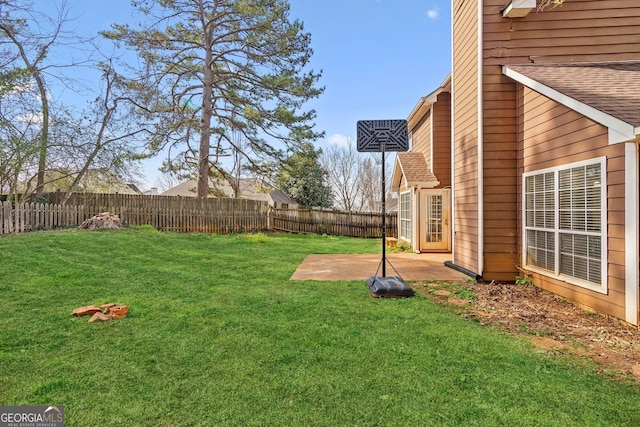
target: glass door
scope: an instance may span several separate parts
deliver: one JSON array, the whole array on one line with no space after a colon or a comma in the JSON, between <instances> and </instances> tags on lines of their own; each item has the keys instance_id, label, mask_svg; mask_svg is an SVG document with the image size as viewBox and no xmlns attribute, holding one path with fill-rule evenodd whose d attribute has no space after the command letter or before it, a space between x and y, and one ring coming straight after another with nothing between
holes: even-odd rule
<instances>
[{"instance_id":1,"label":"glass door","mask_svg":"<svg viewBox=\"0 0 640 427\"><path fill-rule=\"evenodd\" d=\"M441 189L439 190L421 190L420 195L420 251L439 250L450 250L449 203L449 189Z\"/></svg>"}]
</instances>

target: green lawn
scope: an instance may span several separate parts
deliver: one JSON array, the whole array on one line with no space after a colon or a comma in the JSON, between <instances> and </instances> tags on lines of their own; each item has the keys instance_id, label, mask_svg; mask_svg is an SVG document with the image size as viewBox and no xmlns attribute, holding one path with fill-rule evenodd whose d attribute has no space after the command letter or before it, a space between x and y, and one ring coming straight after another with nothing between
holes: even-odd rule
<instances>
[{"instance_id":1,"label":"green lawn","mask_svg":"<svg viewBox=\"0 0 640 427\"><path fill-rule=\"evenodd\" d=\"M64 405L66 426L205 426L226 425L249 426L636 426L640 425L640 387L597 376L594 367L576 360L538 353L528 342L463 318L420 296L408 299L372 299L363 281L323 282L293 282L288 279L307 253L368 253L379 251L379 241L318 236L276 235L237 235L223 236L162 234L143 226L115 232L41 232L0 238L0 405ZM75 307L110 302L131 305L128 318L104 323L88 323L86 319L69 316Z\"/></svg>"}]
</instances>

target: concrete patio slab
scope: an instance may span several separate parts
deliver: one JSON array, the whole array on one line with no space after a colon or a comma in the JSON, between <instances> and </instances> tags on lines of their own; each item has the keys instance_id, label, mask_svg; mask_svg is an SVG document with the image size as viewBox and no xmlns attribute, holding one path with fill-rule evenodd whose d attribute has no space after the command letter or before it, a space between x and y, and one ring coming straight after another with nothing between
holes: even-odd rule
<instances>
[{"instance_id":1,"label":"concrete patio slab","mask_svg":"<svg viewBox=\"0 0 640 427\"><path fill-rule=\"evenodd\" d=\"M381 260L381 254L310 254L302 262L290 278L290 280L317 280L326 281L349 280L365 280L369 277L375 275L377 269L377 276L382 276L382 267L378 270ZM398 274L406 281L425 280L466 281L469 276L445 266L444 262L451 259L451 254L447 253L428 254L402 253L387 253L387 259L386 276L394 276Z\"/></svg>"}]
</instances>

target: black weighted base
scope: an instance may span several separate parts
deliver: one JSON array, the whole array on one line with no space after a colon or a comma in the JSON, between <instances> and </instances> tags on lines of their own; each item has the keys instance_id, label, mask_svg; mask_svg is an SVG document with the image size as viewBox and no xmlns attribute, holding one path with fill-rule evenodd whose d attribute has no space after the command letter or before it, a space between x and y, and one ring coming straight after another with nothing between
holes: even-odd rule
<instances>
[{"instance_id":1,"label":"black weighted base","mask_svg":"<svg viewBox=\"0 0 640 427\"><path fill-rule=\"evenodd\" d=\"M383 277L372 276L365 280L371 292L371 297L410 297L415 295L415 291L405 283L403 279L399 276Z\"/></svg>"}]
</instances>

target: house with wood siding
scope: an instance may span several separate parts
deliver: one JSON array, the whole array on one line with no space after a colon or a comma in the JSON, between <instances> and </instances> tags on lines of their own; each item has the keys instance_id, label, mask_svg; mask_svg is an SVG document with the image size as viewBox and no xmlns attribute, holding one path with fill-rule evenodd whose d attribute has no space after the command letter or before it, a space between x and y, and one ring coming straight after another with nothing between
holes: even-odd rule
<instances>
[{"instance_id":1,"label":"house with wood siding","mask_svg":"<svg viewBox=\"0 0 640 427\"><path fill-rule=\"evenodd\" d=\"M449 75L438 88L428 95L421 98L407 119L411 151L397 153L392 179L391 190L398 193L398 238L400 242L408 243L415 252L451 252L451 79Z\"/></svg>"},{"instance_id":2,"label":"house with wood siding","mask_svg":"<svg viewBox=\"0 0 640 427\"><path fill-rule=\"evenodd\" d=\"M452 0L451 149L451 266L488 281L513 281L517 275L528 277L537 286L635 325L639 324L639 290L638 148L640 129L640 3L636 0L565 0L558 5L542 0Z\"/></svg>"}]
</instances>

